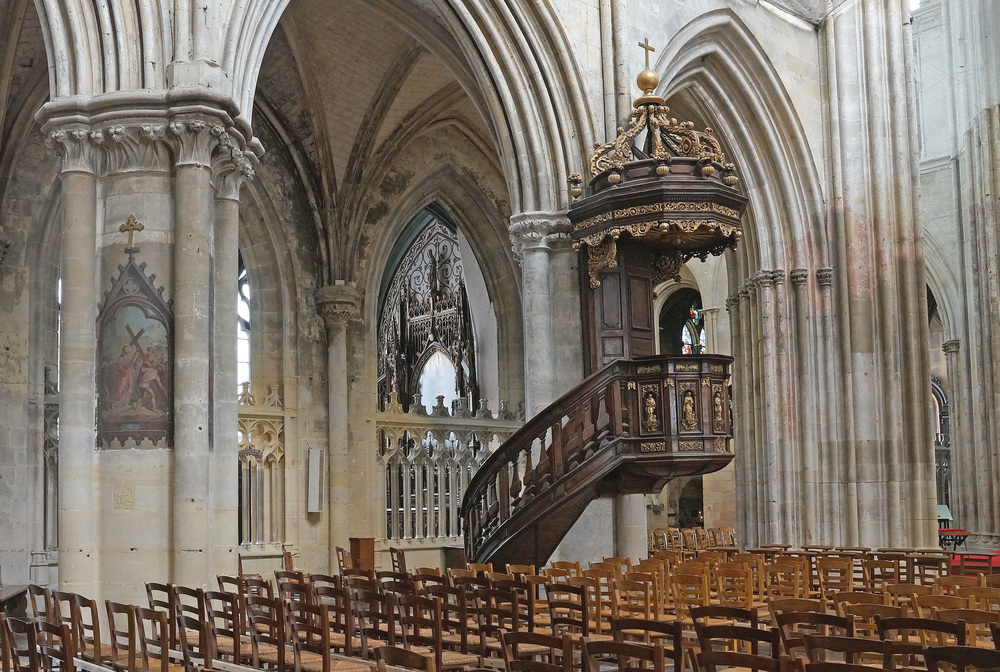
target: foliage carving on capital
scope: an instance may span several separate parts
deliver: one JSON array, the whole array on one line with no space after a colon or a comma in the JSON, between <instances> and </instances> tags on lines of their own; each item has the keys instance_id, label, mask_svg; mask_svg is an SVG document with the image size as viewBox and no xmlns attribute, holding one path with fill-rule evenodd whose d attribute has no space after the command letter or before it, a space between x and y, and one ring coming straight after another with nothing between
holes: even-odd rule
<instances>
[{"instance_id":1,"label":"foliage carving on capital","mask_svg":"<svg viewBox=\"0 0 1000 672\"><path fill-rule=\"evenodd\" d=\"M47 146L59 152L63 161L62 172L84 172L96 174L100 172L103 166L103 156L100 148L105 139L102 132L78 127L76 128L61 128L51 132L46 139Z\"/></svg>"},{"instance_id":2,"label":"foliage carving on capital","mask_svg":"<svg viewBox=\"0 0 1000 672\"><path fill-rule=\"evenodd\" d=\"M771 273L771 282L777 285L783 284L786 280L786 274L784 270L781 269L777 270L773 270Z\"/></svg>"},{"instance_id":3,"label":"foliage carving on capital","mask_svg":"<svg viewBox=\"0 0 1000 672\"><path fill-rule=\"evenodd\" d=\"M169 124L169 129L176 139L177 143L177 155L176 166L193 166L211 168L213 150L218 143L219 137L225 130L220 126L200 119L189 121L175 121Z\"/></svg>"},{"instance_id":4,"label":"foliage carving on capital","mask_svg":"<svg viewBox=\"0 0 1000 672\"><path fill-rule=\"evenodd\" d=\"M546 248L550 242L558 242L564 239L568 240L568 235L572 230L572 225L564 213L524 213L510 217L509 234L512 245L515 260L520 262L526 249L539 248Z\"/></svg>"},{"instance_id":5,"label":"foliage carving on capital","mask_svg":"<svg viewBox=\"0 0 1000 672\"><path fill-rule=\"evenodd\" d=\"M110 142L104 144L107 160L106 174L144 170L161 171L169 170L171 166L171 150L166 134L166 126L162 124L138 124L136 125L119 125L108 128L105 133Z\"/></svg>"},{"instance_id":6,"label":"foliage carving on capital","mask_svg":"<svg viewBox=\"0 0 1000 672\"><path fill-rule=\"evenodd\" d=\"M960 353L960 341L957 339L953 339L947 341L942 344L942 348L943 352L947 355L952 355Z\"/></svg>"},{"instance_id":7,"label":"foliage carving on capital","mask_svg":"<svg viewBox=\"0 0 1000 672\"><path fill-rule=\"evenodd\" d=\"M344 325L349 321L356 319L360 316L361 294L354 285L345 283L326 286L317 288L315 292L317 311L324 320L328 330Z\"/></svg>"},{"instance_id":8,"label":"foliage carving on capital","mask_svg":"<svg viewBox=\"0 0 1000 672\"><path fill-rule=\"evenodd\" d=\"M828 286L832 284L833 278L833 268L821 268L816 271L817 282L822 286Z\"/></svg>"},{"instance_id":9,"label":"foliage carving on capital","mask_svg":"<svg viewBox=\"0 0 1000 672\"><path fill-rule=\"evenodd\" d=\"M792 270L790 273L790 280L792 285L798 286L806 283L809 275L808 269L797 268Z\"/></svg>"},{"instance_id":10,"label":"foliage carving on capital","mask_svg":"<svg viewBox=\"0 0 1000 672\"><path fill-rule=\"evenodd\" d=\"M245 181L254 177L253 154L241 150L231 134L220 127L212 130L218 137L217 149L212 158L212 181L216 189L217 198L238 201L241 187Z\"/></svg>"}]
</instances>

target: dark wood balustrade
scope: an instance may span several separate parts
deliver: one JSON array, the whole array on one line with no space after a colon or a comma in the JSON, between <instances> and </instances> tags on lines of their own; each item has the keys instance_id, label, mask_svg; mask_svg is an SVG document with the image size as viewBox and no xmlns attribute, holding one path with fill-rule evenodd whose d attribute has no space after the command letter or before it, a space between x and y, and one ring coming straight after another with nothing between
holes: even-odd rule
<instances>
[{"instance_id":1,"label":"dark wood balustrade","mask_svg":"<svg viewBox=\"0 0 1000 672\"><path fill-rule=\"evenodd\" d=\"M656 493L673 477L708 473L725 467L733 458L728 372L732 357L717 355L661 356L616 361L599 370L525 424L490 456L472 479L463 497L462 510L467 558L473 562L544 564L592 499L603 494Z\"/></svg>"}]
</instances>

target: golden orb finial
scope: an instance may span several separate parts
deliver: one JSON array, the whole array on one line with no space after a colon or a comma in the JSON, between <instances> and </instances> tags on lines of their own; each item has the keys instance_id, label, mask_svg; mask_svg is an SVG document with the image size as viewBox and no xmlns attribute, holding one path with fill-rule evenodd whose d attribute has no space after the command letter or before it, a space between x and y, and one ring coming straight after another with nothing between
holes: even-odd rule
<instances>
[{"instance_id":1,"label":"golden orb finial","mask_svg":"<svg viewBox=\"0 0 1000 672\"><path fill-rule=\"evenodd\" d=\"M651 95L658 85L659 81L658 73L651 69L645 69L638 74L636 82L639 88L647 96Z\"/></svg>"}]
</instances>

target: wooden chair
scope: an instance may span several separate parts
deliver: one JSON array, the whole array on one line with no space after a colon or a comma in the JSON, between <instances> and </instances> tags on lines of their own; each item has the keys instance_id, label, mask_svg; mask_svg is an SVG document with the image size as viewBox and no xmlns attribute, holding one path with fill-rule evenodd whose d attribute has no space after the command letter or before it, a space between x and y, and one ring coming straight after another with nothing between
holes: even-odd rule
<instances>
[{"instance_id":1,"label":"wooden chair","mask_svg":"<svg viewBox=\"0 0 1000 672\"><path fill-rule=\"evenodd\" d=\"M173 620L172 626L176 635L174 642L178 648L182 648L181 638L186 637L186 644L191 647L199 647L203 645L201 628L195 625L206 622L206 614L203 589L171 584L172 610L169 615ZM186 629L184 633L180 632L179 622L182 616L191 619L191 624Z\"/></svg>"},{"instance_id":2,"label":"wooden chair","mask_svg":"<svg viewBox=\"0 0 1000 672\"><path fill-rule=\"evenodd\" d=\"M136 672L137 635L136 606L123 604L109 600L105 602L110 642L112 649L112 661L115 668L129 672Z\"/></svg>"},{"instance_id":3,"label":"wooden chair","mask_svg":"<svg viewBox=\"0 0 1000 672\"><path fill-rule=\"evenodd\" d=\"M864 664L868 663L877 664L877 669L892 670L892 653L890 643L882 640L847 637L808 634L803 637L807 659L810 663L829 662L829 654L834 654L848 664Z\"/></svg>"},{"instance_id":4,"label":"wooden chair","mask_svg":"<svg viewBox=\"0 0 1000 672\"><path fill-rule=\"evenodd\" d=\"M602 619L609 620L614 614L614 610L613 603L615 599L614 592L614 583L617 578L613 570L603 569L588 569L583 571L584 578L595 580L598 584L601 604Z\"/></svg>"},{"instance_id":5,"label":"wooden chair","mask_svg":"<svg viewBox=\"0 0 1000 672\"><path fill-rule=\"evenodd\" d=\"M769 602L779 599L798 598L803 594L800 585L800 572L798 567L791 563L783 562L778 562L763 566L764 576L765 599Z\"/></svg>"},{"instance_id":6,"label":"wooden chair","mask_svg":"<svg viewBox=\"0 0 1000 672\"><path fill-rule=\"evenodd\" d=\"M513 593L516 598L516 606L519 615L518 619L519 627L529 631L534 631L536 620L537 593L533 584L523 580L504 580L494 583L493 590L499 593ZM479 592L476 599L480 599ZM470 605L470 609L474 609L474 606ZM497 651L499 656L499 648Z\"/></svg>"},{"instance_id":7,"label":"wooden chair","mask_svg":"<svg viewBox=\"0 0 1000 672\"><path fill-rule=\"evenodd\" d=\"M73 647L73 632L69 625L61 622L47 621L40 621L33 622L35 630L35 641L38 652L38 659L44 672L73 672L75 667L74 660L76 653ZM53 600L55 600L55 591L52 591Z\"/></svg>"},{"instance_id":8,"label":"wooden chair","mask_svg":"<svg viewBox=\"0 0 1000 672\"><path fill-rule=\"evenodd\" d=\"M605 614L612 610L612 604L604 602L600 583L598 580L585 577L572 577L567 580L568 585L582 588L587 592L588 614L590 621L592 634L602 634L610 631L610 620L605 618Z\"/></svg>"},{"instance_id":9,"label":"wooden chair","mask_svg":"<svg viewBox=\"0 0 1000 672\"><path fill-rule=\"evenodd\" d=\"M550 625L553 633L559 636L569 635L575 645L581 638L590 636L609 639L609 635L599 635L591 632L590 607L588 590L582 587L559 583L546 584L546 595L548 602Z\"/></svg>"},{"instance_id":10,"label":"wooden chair","mask_svg":"<svg viewBox=\"0 0 1000 672\"><path fill-rule=\"evenodd\" d=\"M194 669L191 659L185 656L185 664L171 662L169 655L170 648L168 616L164 611L150 608L135 607L135 617L136 637L138 641L138 658L141 664L139 669L149 672L182 672L186 669Z\"/></svg>"},{"instance_id":11,"label":"wooden chair","mask_svg":"<svg viewBox=\"0 0 1000 672\"><path fill-rule=\"evenodd\" d=\"M738 626L717 625L719 626L704 626L699 633L700 650L693 651L693 668L698 672L716 672L717 668L736 668L742 670L761 670L767 672L784 672L785 667L780 656L780 642L778 632L773 628L765 630ZM740 642L745 649L749 649L751 653L741 651L725 650L731 643ZM769 650L766 655L759 653L761 644L766 644Z\"/></svg>"},{"instance_id":12,"label":"wooden chair","mask_svg":"<svg viewBox=\"0 0 1000 672\"><path fill-rule=\"evenodd\" d=\"M203 594L206 611L206 633L208 637L209 655L211 660L225 660L238 664L249 661L252 657L249 636L243 635L240 597L236 594L220 591L207 591Z\"/></svg>"},{"instance_id":13,"label":"wooden chair","mask_svg":"<svg viewBox=\"0 0 1000 672\"><path fill-rule=\"evenodd\" d=\"M619 574L623 575L627 572L632 571L632 566L633 564L631 558L623 557L603 557L603 562L611 564L618 568Z\"/></svg>"},{"instance_id":14,"label":"wooden chair","mask_svg":"<svg viewBox=\"0 0 1000 672\"><path fill-rule=\"evenodd\" d=\"M571 570L562 568L558 568L546 567L541 570L543 575L550 581L559 581L564 582L573 576Z\"/></svg>"},{"instance_id":15,"label":"wooden chair","mask_svg":"<svg viewBox=\"0 0 1000 672\"><path fill-rule=\"evenodd\" d=\"M441 607L442 643L448 649L470 655L470 646L478 653L482 649L479 636L474 634L470 636L470 620L475 617L475 609L470 610L466 592L460 588L450 586L439 585L430 587L424 592L424 596L439 600Z\"/></svg>"},{"instance_id":16,"label":"wooden chair","mask_svg":"<svg viewBox=\"0 0 1000 672\"><path fill-rule=\"evenodd\" d=\"M920 667L919 662L924 652L924 648L927 644L942 646L952 645L965 646L966 629L964 623L951 623L930 619L910 617L902 618L877 618L876 622L880 639L889 642L892 659L892 669L898 669L902 667Z\"/></svg>"},{"instance_id":17,"label":"wooden chair","mask_svg":"<svg viewBox=\"0 0 1000 672\"><path fill-rule=\"evenodd\" d=\"M847 605L863 604L870 605L884 605L886 601L885 595L856 591L852 592L847 592L835 593L832 598L832 602L835 612L839 615L844 616L843 607Z\"/></svg>"},{"instance_id":18,"label":"wooden chair","mask_svg":"<svg viewBox=\"0 0 1000 672\"><path fill-rule=\"evenodd\" d=\"M691 617L695 624L710 625L739 625L754 628L760 628L760 621L757 609L717 605L713 604L708 606L691 607Z\"/></svg>"},{"instance_id":19,"label":"wooden chair","mask_svg":"<svg viewBox=\"0 0 1000 672\"><path fill-rule=\"evenodd\" d=\"M412 570L411 574L415 575L420 574L435 575L440 577L442 574L441 569L437 567L416 567Z\"/></svg>"},{"instance_id":20,"label":"wooden chair","mask_svg":"<svg viewBox=\"0 0 1000 672\"><path fill-rule=\"evenodd\" d=\"M481 665L482 661L479 656L446 650L443 645L442 607L440 599L411 595L399 595L397 603L402 645L407 649L428 650L434 654L435 670L462 669Z\"/></svg>"},{"instance_id":21,"label":"wooden chair","mask_svg":"<svg viewBox=\"0 0 1000 672\"><path fill-rule=\"evenodd\" d=\"M970 576L948 575L935 577L933 585L937 593L943 595L956 595L958 589L979 587L984 586L980 576Z\"/></svg>"},{"instance_id":22,"label":"wooden chair","mask_svg":"<svg viewBox=\"0 0 1000 672\"><path fill-rule=\"evenodd\" d=\"M500 638L502 659L507 672L570 672L574 669L573 660L572 644L569 635L558 636L522 631L509 631L501 634Z\"/></svg>"},{"instance_id":23,"label":"wooden chair","mask_svg":"<svg viewBox=\"0 0 1000 672\"><path fill-rule=\"evenodd\" d=\"M516 578L526 574L533 575L536 573L534 564L507 564L506 567L507 572L514 575Z\"/></svg>"},{"instance_id":24,"label":"wooden chair","mask_svg":"<svg viewBox=\"0 0 1000 672\"><path fill-rule=\"evenodd\" d=\"M4 657L5 663L9 664L12 672L37 672L41 669L38 652L36 628L33 622L23 619L10 617L3 620L4 631L3 636L7 653Z\"/></svg>"},{"instance_id":25,"label":"wooden chair","mask_svg":"<svg viewBox=\"0 0 1000 672\"><path fill-rule=\"evenodd\" d=\"M691 624L690 608L700 606L709 606L711 598L708 573L696 574L676 574L670 576L672 597L677 619Z\"/></svg>"},{"instance_id":26,"label":"wooden chair","mask_svg":"<svg viewBox=\"0 0 1000 672\"><path fill-rule=\"evenodd\" d=\"M453 586L456 579L471 578L477 578L476 572L468 569L452 568L448 568L447 573L448 577Z\"/></svg>"},{"instance_id":27,"label":"wooden chair","mask_svg":"<svg viewBox=\"0 0 1000 672\"><path fill-rule=\"evenodd\" d=\"M663 645L667 652L667 656L676 663L680 654L682 645L682 633L681 624L676 621L669 621L626 618L614 618L612 622L612 635L615 641L649 644L657 643Z\"/></svg>"},{"instance_id":28,"label":"wooden chair","mask_svg":"<svg viewBox=\"0 0 1000 672\"><path fill-rule=\"evenodd\" d=\"M760 605L755 598L753 575L749 567L741 563L729 563L718 567L715 572L717 600L721 606L744 608L748 610Z\"/></svg>"},{"instance_id":29,"label":"wooden chair","mask_svg":"<svg viewBox=\"0 0 1000 672\"><path fill-rule=\"evenodd\" d=\"M245 599L247 619L250 628L252 659L252 667L260 669L265 665L280 672L284 672L286 666L294 666L294 651L288 649L285 633L285 620L280 600L257 595L248 595Z\"/></svg>"},{"instance_id":30,"label":"wooden chair","mask_svg":"<svg viewBox=\"0 0 1000 672\"><path fill-rule=\"evenodd\" d=\"M393 571L400 573L407 573L407 567L405 559L405 554L403 550L396 547L389 547L389 552Z\"/></svg>"},{"instance_id":31,"label":"wooden chair","mask_svg":"<svg viewBox=\"0 0 1000 672\"><path fill-rule=\"evenodd\" d=\"M62 591L51 591L51 598L53 610L53 622L66 625L70 630L72 647L75 653L77 649L77 635L73 620L73 601L74 593Z\"/></svg>"},{"instance_id":32,"label":"wooden chair","mask_svg":"<svg viewBox=\"0 0 1000 672\"><path fill-rule=\"evenodd\" d=\"M944 646L940 647L927 647L924 652L924 656L928 672L943 672L957 669L962 672L967 672L971 668L977 670L1000 670L1000 651L964 646Z\"/></svg>"},{"instance_id":33,"label":"wooden chair","mask_svg":"<svg viewBox=\"0 0 1000 672\"><path fill-rule=\"evenodd\" d=\"M171 646L177 646L176 627L174 616L175 611L174 606L174 593L170 584L151 582L145 584L148 606L151 609L157 609L163 611L168 615L169 627L169 637Z\"/></svg>"},{"instance_id":34,"label":"wooden chair","mask_svg":"<svg viewBox=\"0 0 1000 672\"><path fill-rule=\"evenodd\" d=\"M936 578L947 575L950 568L950 556L946 554L930 554L914 553L908 557L911 569L912 582L924 585L933 585Z\"/></svg>"},{"instance_id":35,"label":"wooden chair","mask_svg":"<svg viewBox=\"0 0 1000 672\"><path fill-rule=\"evenodd\" d=\"M243 582L240 576L236 575L216 575L217 583L219 591L233 594L240 595L244 592Z\"/></svg>"},{"instance_id":36,"label":"wooden chair","mask_svg":"<svg viewBox=\"0 0 1000 672\"><path fill-rule=\"evenodd\" d=\"M850 558L836 557L819 557L816 562L821 596L826 599L831 599L836 592L852 592L854 588L854 563Z\"/></svg>"},{"instance_id":37,"label":"wooden chair","mask_svg":"<svg viewBox=\"0 0 1000 672\"><path fill-rule=\"evenodd\" d=\"M832 635L846 637L854 637L854 620L832 614L812 612L778 612L774 614L774 622L778 628L785 653L794 658L801 658L805 657L804 638L805 634Z\"/></svg>"},{"instance_id":38,"label":"wooden chair","mask_svg":"<svg viewBox=\"0 0 1000 672\"><path fill-rule=\"evenodd\" d=\"M552 569L563 570L567 570L570 577L578 577L582 576L582 570L579 562L571 561L553 561L549 564Z\"/></svg>"},{"instance_id":39,"label":"wooden chair","mask_svg":"<svg viewBox=\"0 0 1000 672\"><path fill-rule=\"evenodd\" d=\"M984 586L957 588L954 593L960 597L965 597L970 599L970 605L974 608L1000 612L1000 588Z\"/></svg>"},{"instance_id":40,"label":"wooden chair","mask_svg":"<svg viewBox=\"0 0 1000 672\"><path fill-rule=\"evenodd\" d=\"M934 618L936 610L943 609L965 609L970 607L970 599L965 597L931 594L933 595L921 595L913 597L913 603L915 607L917 616L921 618Z\"/></svg>"},{"instance_id":41,"label":"wooden chair","mask_svg":"<svg viewBox=\"0 0 1000 672\"><path fill-rule=\"evenodd\" d=\"M901 606L912 615L916 615L916 608L912 601L914 597L920 595L929 595L933 594L933 587L929 585L907 583L903 584L890 584L885 586L883 592L889 599L889 603L895 606Z\"/></svg>"},{"instance_id":42,"label":"wooden chair","mask_svg":"<svg viewBox=\"0 0 1000 672\"><path fill-rule=\"evenodd\" d=\"M423 670L427 672L435 672L433 655L423 654L400 647L387 645L377 647L374 652L378 672L388 672L388 666L399 667L415 670Z\"/></svg>"},{"instance_id":43,"label":"wooden chair","mask_svg":"<svg viewBox=\"0 0 1000 672\"><path fill-rule=\"evenodd\" d=\"M334 548L337 557L339 573L343 576L345 575L345 570L354 569L353 558L347 550L342 547L338 546Z\"/></svg>"},{"instance_id":44,"label":"wooden chair","mask_svg":"<svg viewBox=\"0 0 1000 672\"><path fill-rule=\"evenodd\" d=\"M521 602L518 591L506 590L499 588L482 588L476 592L473 600L469 602L469 609L475 614L476 622L475 626L476 634L470 636L470 648L476 650L482 659L501 658L503 654L501 638L504 634L525 631L533 632L534 627L531 621L522 619Z\"/></svg>"},{"instance_id":45,"label":"wooden chair","mask_svg":"<svg viewBox=\"0 0 1000 672\"><path fill-rule=\"evenodd\" d=\"M327 626L330 619L327 606L305 603L287 603L285 610L285 626L286 636L292 645L295 672L371 672L371 667L359 661L334 660L331 656L330 632Z\"/></svg>"},{"instance_id":46,"label":"wooden chair","mask_svg":"<svg viewBox=\"0 0 1000 672\"><path fill-rule=\"evenodd\" d=\"M1000 613L976 609L965 608L963 609L940 609L935 611L934 618L938 620L956 623L963 621L966 625L966 645L976 647L995 647L990 628L991 624L1000 626Z\"/></svg>"},{"instance_id":47,"label":"wooden chair","mask_svg":"<svg viewBox=\"0 0 1000 672\"><path fill-rule=\"evenodd\" d=\"M648 620L653 619L656 610L650 585L644 581L629 581L625 579L615 579L614 588L614 597L611 602L611 613L614 618L642 618Z\"/></svg>"},{"instance_id":48,"label":"wooden chair","mask_svg":"<svg viewBox=\"0 0 1000 672\"><path fill-rule=\"evenodd\" d=\"M50 590L46 587L31 583L28 587L28 597L32 610L33 616L37 619L51 621L57 620L57 616L54 612L54 608Z\"/></svg>"},{"instance_id":49,"label":"wooden chair","mask_svg":"<svg viewBox=\"0 0 1000 672\"><path fill-rule=\"evenodd\" d=\"M382 594L372 588L348 589L352 612L357 625L357 633L360 640L362 658L372 659L376 648L383 645L396 646L396 625L395 596L391 594Z\"/></svg>"},{"instance_id":50,"label":"wooden chair","mask_svg":"<svg viewBox=\"0 0 1000 672\"><path fill-rule=\"evenodd\" d=\"M470 571L472 571L475 575L479 575L486 572L492 572L494 571L492 563L467 563L466 568Z\"/></svg>"},{"instance_id":51,"label":"wooden chair","mask_svg":"<svg viewBox=\"0 0 1000 672\"><path fill-rule=\"evenodd\" d=\"M861 563L864 580L864 587L867 592L882 592L886 585L898 583L900 574L899 560L865 558Z\"/></svg>"},{"instance_id":52,"label":"wooden chair","mask_svg":"<svg viewBox=\"0 0 1000 672\"><path fill-rule=\"evenodd\" d=\"M76 634L76 644L79 657L87 661L100 665L112 664L115 658L113 648L109 642L102 642L99 612L96 601L78 594L73 594L72 617L74 622L73 629Z\"/></svg>"},{"instance_id":53,"label":"wooden chair","mask_svg":"<svg viewBox=\"0 0 1000 672\"><path fill-rule=\"evenodd\" d=\"M660 645L646 645L614 641L601 641L585 638L582 643L582 672L600 672L602 661L610 658L614 660L619 672L638 672L646 670L653 672L665 672L665 649Z\"/></svg>"},{"instance_id":54,"label":"wooden chair","mask_svg":"<svg viewBox=\"0 0 1000 672\"><path fill-rule=\"evenodd\" d=\"M876 617L883 618L897 618L905 616L906 612L904 607L881 604L844 604L841 608L841 615L855 620L855 637L878 638L876 622Z\"/></svg>"},{"instance_id":55,"label":"wooden chair","mask_svg":"<svg viewBox=\"0 0 1000 672\"><path fill-rule=\"evenodd\" d=\"M349 657L363 657L361 635L357 630L355 618L353 613L349 590L341 587L329 585L321 585L313 587L313 603L325 606L327 610L330 645L333 651Z\"/></svg>"},{"instance_id":56,"label":"wooden chair","mask_svg":"<svg viewBox=\"0 0 1000 672\"><path fill-rule=\"evenodd\" d=\"M804 612L827 613L828 602L823 599L786 598L769 601L769 613L773 616L778 613Z\"/></svg>"}]
</instances>

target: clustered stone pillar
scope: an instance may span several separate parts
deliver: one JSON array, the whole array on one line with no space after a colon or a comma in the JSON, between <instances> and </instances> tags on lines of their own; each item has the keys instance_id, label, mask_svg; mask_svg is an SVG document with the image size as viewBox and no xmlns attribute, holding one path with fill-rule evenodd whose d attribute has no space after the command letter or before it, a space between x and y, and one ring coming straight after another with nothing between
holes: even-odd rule
<instances>
[{"instance_id":1,"label":"clustered stone pillar","mask_svg":"<svg viewBox=\"0 0 1000 672\"><path fill-rule=\"evenodd\" d=\"M59 366L60 414L59 476L60 490L58 518L59 570L60 582L64 589L88 595L94 594L98 573L98 528L95 513L95 492L94 421L96 406L95 384L96 370L96 289L97 175L98 149L94 138L86 128L53 132L51 139L63 158L62 174L63 215L62 242L62 299L60 311L60 359Z\"/></svg>"},{"instance_id":2,"label":"clustered stone pillar","mask_svg":"<svg viewBox=\"0 0 1000 672\"><path fill-rule=\"evenodd\" d=\"M510 236L522 268L522 287L525 345L525 397L526 417L531 418L566 392L582 378L583 368L582 329L580 321L580 302L577 252L573 250L568 238L570 224L564 213L523 213L511 217Z\"/></svg>"},{"instance_id":3,"label":"clustered stone pillar","mask_svg":"<svg viewBox=\"0 0 1000 672\"><path fill-rule=\"evenodd\" d=\"M361 302L361 295L353 283L338 281L333 285L321 287L316 290L315 297L318 310L326 325L328 342L328 418L329 450L328 466L329 508L328 512L330 564L331 571L338 566L335 550L337 546L347 546L349 540L351 513L351 479L357 477L352 468L349 453L350 408L349 403L349 352L348 327L351 320L358 319Z\"/></svg>"}]
</instances>

